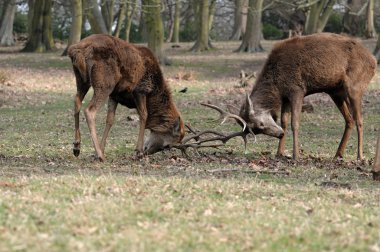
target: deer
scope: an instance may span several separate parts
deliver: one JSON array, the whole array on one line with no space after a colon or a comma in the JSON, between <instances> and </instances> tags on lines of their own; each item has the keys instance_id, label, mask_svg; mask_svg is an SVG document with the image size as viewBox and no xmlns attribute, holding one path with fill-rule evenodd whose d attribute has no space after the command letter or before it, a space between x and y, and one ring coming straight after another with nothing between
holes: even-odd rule
<instances>
[{"instance_id":1,"label":"deer","mask_svg":"<svg viewBox=\"0 0 380 252\"><path fill-rule=\"evenodd\" d=\"M326 33L321 33L306 36L298 36L278 42L273 48L262 69L250 94L246 94L245 99L240 109L239 115L242 120L246 122L246 135L249 129L255 134L263 134L279 138L277 156L284 156L285 146L285 137L290 113L291 115L291 127L293 134L293 159L297 161L300 157L299 141L298 137L301 113L304 97L311 94L324 92L330 96L345 119L345 129L340 143L334 158L343 158L346 146L355 123L357 128L358 140L357 160L363 160L363 130L362 97L375 73L377 63L375 58L367 49L354 39L336 34ZM277 125L276 120L280 113L281 126ZM242 125L241 120L237 121Z\"/></svg>"},{"instance_id":2,"label":"deer","mask_svg":"<svg viewBox=\"0 0 380 252\"><path fill-rule=\"evenodd\" d=\"M380 129L379 131L377 141L377 146L375 152L375 158L373 168L373 172L372 170L373 175L373 179L379 181L380 181Z\"/></svg>"},{"instance_id":3,"label":"deer","mask_svg":"<svg viewBox=\"0 0 380 252\"><path fill-rule=\"evenodd\" d=\"M174 143L180 143L185 134L184 123L179 112L174 104L170 89L165 81L157 59L149 49L143 46L134 45L115 37L103 34L96 34L85 38L79 42L69 47L68 54L71 59L76 82L77 91L74 100L75 138L73 145L73 153L76 157L80 155L81 139L79 124L79 118L82 101L91 87L93 88L93 95L88 105L84 110L86 120L98 161L105 161L104 149L109 132L114 122L116 109L119 103L131 109L136 109L139 116L139 130L136 151L138 157L155 153ZM108 103L106 123L101 141L98 140L95 125L96 114L108 97ZM145 129L150 129L150 136L144 141Z\"/></svg>"}]
</instances>

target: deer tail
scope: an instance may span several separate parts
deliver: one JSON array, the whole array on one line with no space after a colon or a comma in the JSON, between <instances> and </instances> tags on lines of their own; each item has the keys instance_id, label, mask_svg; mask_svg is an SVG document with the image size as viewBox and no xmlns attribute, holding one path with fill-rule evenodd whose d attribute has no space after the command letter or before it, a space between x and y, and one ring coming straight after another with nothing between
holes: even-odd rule
<instances>
[{"instance_id":1,"label":"deer tail","mask_svg":"<svg viewBox=\"0 0 380 252\"><path fill-rule=\"evenodd\" d=\"M78 48L74 45L72 46L70 46L68 50L68 54L71 59L73 67L74 67L74 71L78 71L81 77L84 82L87 82L87 67L85 55L82 53L84 52L82 48Z\"/></svg>"}]
</instances>

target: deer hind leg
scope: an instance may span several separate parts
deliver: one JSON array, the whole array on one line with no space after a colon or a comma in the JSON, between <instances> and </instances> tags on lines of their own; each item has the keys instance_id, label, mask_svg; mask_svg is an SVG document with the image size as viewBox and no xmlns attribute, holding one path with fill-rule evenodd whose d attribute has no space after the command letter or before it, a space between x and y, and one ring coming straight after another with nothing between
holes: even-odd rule
<instances>
[{"instance_id":1,"label":"deer hind leg","mask_svg":"<svg viewBox=\"0 0 380 252\"><path fill-rule=\"evenodd\" d=\"M349 97L354 120L356 123L358 137L358 141L357 160L363 160L363 120L361 103L362 101L362 94L359 93L352 96L349 93Z\"/></svg>"},{"instance_id":2,"label":"deer hind leg","mask_svg":"<svg viewBox=\"0 0 380 252\"><path fill-rule=\"evenodd\" d=\"M76 95L74 99L74 110L75 130L75 139L73 143L73 153L75 157L79 156L80 152L81 143L80 124L79 119L80 111L82 104L82 102L90 87L91 86L81 81L80 77L77 76L77 91Z\"/></svg>"},{"instance_id":3,"label":"deer hind leg","mask_svg":"<svg viewBox=\"0 0 380 252\"><path fill-rule=\"evenodd\" d=\"M330 94L331 97L336 105L343 116L345 121L345 130L335 156L335 158L342 158L344 154L349 138L352 132L352 129L354 125L354 119L353 119L346 101L340 96L335 96Z\"/></svg>"},{"instance_id":4,"label":"deer hind leg","mask_svg":"<svg viewBox=\"0 0 380 252\"><path fill-rule=\"evenodd\" d=\"M289 117L290 109L289 103L285 102L282 104L281 113L281 126L284 132L284 135L280 138L278 147L277 156L282 156L284 155L285 147L285 138L286 130L288 125L288 121Z\"/></svg>"},{"instance_id":5,"label":"deer hind leg","mask_svg":"<svg viewBox=\"0 0 380 252\"><path fill-rule=\"evenodd\" d=\"M95 150L97 157L100 161L104 161L104 154L99 143L98 138L96 132L96 126L95 124L96 114L99 109L105 101L111 91L109 90L102 89L98 89L94 88L94 94L88 106L84 111L86 119L89 129L92 140Z\"/></svg>"},{"instance_id":6,"label":"deer hind leg","mask_svg":"<svg viewBox=\"0 0 380 252\"><path fill-rule=\"evenodd\" d=\"M136 149L137 155L139 156L143 155L144 134L146 126L146 123L148 115L146 101L146 96L137 94L135 96L135 102L137 111L139 115L140 123L138 139Z\"/></svg>"},{"instance_id":7,"label":"deer hind leg","mask_svg":"<svg viewBox=\"0 0 380 252\"><path fill-rule=\"evenodd\" d=\"M105 144L106 146L106 140L108 136L108 134L114 122L115 116L115 112L118 104L115 100L110 97L109 96L108 104L108 108L107 115L106 124L102 138L101 143L101 150L104 155Z\"/></svg>"},{"instance_id":8,"label":"deer hind leg","mask_svg":"<svg viewBox=\"0 0 380 252\"><path fill-rule=\"evenodd\" d=\"M294 94L291 100L291 124L293 135L293 159L298 161L299 157L299 153L300 153L298 136L299 130L300 120L303 102L303 98L304 96L302 92L299 92Z\"/></svg>"}]
</instances>

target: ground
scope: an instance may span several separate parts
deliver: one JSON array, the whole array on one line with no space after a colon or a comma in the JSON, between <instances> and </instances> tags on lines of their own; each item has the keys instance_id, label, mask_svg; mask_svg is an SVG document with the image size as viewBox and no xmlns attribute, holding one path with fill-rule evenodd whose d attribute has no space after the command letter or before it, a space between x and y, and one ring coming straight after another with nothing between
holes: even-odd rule
<instances>
[{"instance_id":1,"label":"ground","mask_svg":"<svg viewBox=\"0 0 380 252\"><path fill-rule=\"evenodd\" d=\"M249 140L246 154L241 139L234 139L219 149L203 150L198 153L190 152L186 158L177 150L165 151L137 161L134 157L134 150L137 139L138 123L135 119L136 112L119 106L116 115L116 122L110 133L105 153L105 163L94 162L94 152L83 114L81 114L82 150L78 159L72 155L72 143L74 139L73 100L75 92L75 82L69 58L60 56L60 52L41 54L13 53L17 48L0 48L0 251L187 251L191 250L212 251L323 251L380 251L380 183L372 181L371 168L374 156L377 131L380 124L380 76L379 71L371 84L363 102L365 130L364 162L356 162L356 130L352 135L344 160L332 160L344 129L344 121L332 102L326 95L318 95L308 98L314 106L314 113L302 113L300 140L302 153L300 162L290 160L292 139L288 131L286 158L275 158L277 139L261 135ZM171 87L174 99L186 122L199 129L213 128L219 131L230 132L240 129L232 121L220 126L215 120L218 114L201 106L199 102L210 102L226 108L228 104L239 108L246 92L250 91L252 84L246 88L237 88L240 70L250 73L260 70L274 42L263 41L266 52L254 54L232 53L239 46L237 42L215 43L217 50L196 54L188 52L192 44L180 44L181 48L172 48L168 43L166 51L173 65L163 67L164 75ZM104 127L105 108L96 117L99 134ZM371 50L376 41L366 40L364 44ZM90 93L83 102L85 107L90 97ZM187 93L178 92L187 86Z\"/></svg>"}]
</instances>

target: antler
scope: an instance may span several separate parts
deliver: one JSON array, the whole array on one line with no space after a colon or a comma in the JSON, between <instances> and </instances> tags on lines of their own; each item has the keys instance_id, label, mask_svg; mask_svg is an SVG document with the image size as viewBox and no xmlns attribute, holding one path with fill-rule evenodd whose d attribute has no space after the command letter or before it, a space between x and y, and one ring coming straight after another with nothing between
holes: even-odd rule
<instances>
[{"instance_id":1,"label":"antler","mask_svg":"<svg viewBox=\"0 0 380 252\"><path fill-rule=\"evenodd\" d=\"M208 130L197 132L191 127L187 124L186 126L193 135L188 136L183 139L181 144L172 145L168 148L173 148L180 149L183 154L187 156L186 151L188 148L192 148L196 151L200 148L217 148L224 145L231 139L235 137L241 137L243 138L245 150L246 150L247 140L247 135L252 134L256 142L255 135L249 127L247 127L247 123L239 116L225 111L218 107L214 105L209 104L201 103L201 105L217 110L220 114L220 118L223 124L228 118L233 118L242 123L242 131L236 132L230 134L226 134L222 133L212 130ZM206 144L204 143L214 142L216 141L221 141L222 144ZM205 135L213 135L208 138L201 138Z\"/></svg>"},{"instance_id":2,"label":"antler","mask_svg":"<svg viewBox=\"0 0 380 252\"><path fill-rule=\"evenodd\" d=\"M212 108L218 111L220 114L219 120L222 120L221 124L222 124L229 118L233 118L239 121L243 124L243 131L245 131L247 124L240 116L227 112L216 106L211 104L201 103L201 105Z\"/></svg>"}]
</instances>

